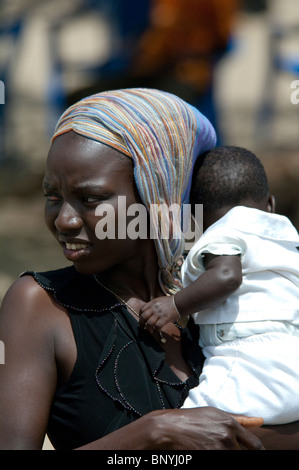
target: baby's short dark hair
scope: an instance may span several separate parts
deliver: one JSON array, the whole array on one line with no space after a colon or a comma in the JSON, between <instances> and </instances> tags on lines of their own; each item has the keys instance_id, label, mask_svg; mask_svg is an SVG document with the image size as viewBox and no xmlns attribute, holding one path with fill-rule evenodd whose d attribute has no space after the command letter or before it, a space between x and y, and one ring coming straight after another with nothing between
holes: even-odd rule
<instances>
[{"instance_id":1,"label":"baby's short dark hair","mask_svg":"<svg viewBox=\"0 0 299 470\"><path fill-rule=\"evenodd\" d=\"M266 197L269 192L269 188L266 174L263 166L259 159L250 151L240 147L232 146L221 146L208 151L198 158L194 168L190 200L191 204L203 204L205 209L210 211L219 209L228 206L235 206L248 199L258 203Z\"/></svg>"}]
</instances>

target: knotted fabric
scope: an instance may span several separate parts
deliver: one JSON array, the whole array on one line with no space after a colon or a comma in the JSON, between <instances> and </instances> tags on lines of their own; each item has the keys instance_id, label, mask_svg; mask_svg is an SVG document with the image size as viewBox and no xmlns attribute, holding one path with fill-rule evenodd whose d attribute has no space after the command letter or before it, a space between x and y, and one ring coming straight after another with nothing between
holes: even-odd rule
<instances>
[{"instance_id":1,"label":"knotted fabric","mask_svg":"<svg viewBox=\"0 0 299 470\"><path fill-rule=\"evenodd\" d=\"M78 134L108 145L133 159L134 169L134 177L139 194L149 213L151 206L165 204L169 207L175 204L182 205L188 203L193 168L196 158L202 153L214 147L216 140L215 132L211 124L199 111L176 96L168 93L152 89L137 88L103 92L85 98L67 109L58 121L53 138L72 130ZM151 214L151 228L158 258L160 286L166 294L172 294L181 288L180 275L180 267L184 250L184 237L182 231L178 232L175 219L167 222L168 234L165 238L165 222L163 212L157 211Z\"/></svg>"}]
</instances>

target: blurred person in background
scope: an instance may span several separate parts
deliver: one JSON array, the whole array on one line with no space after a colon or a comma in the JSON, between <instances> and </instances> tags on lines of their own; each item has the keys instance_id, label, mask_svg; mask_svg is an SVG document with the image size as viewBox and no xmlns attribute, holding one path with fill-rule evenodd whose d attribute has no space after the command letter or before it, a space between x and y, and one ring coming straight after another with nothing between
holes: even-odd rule
<instances>
[{"instance_id":1,"label":"blurred person in background","mask_svg":"<svg viewBox=\"0 0 299 470\"><path fill-rule=\"evenodd\" d=\"M231 38L235 15L239 8L239 0L143 0L141 9L138 1L117 3L115 11L121 43L119 52L98 68L99 78L93 86L72 93L68 100L69 105L88 94L111 89L130 87L149 87L171 92L192 104L208 118L216 130L219 144L221 140L214 93L214 78L215 68L221 58L229 51L232 42Z\"/></svg>"}]
</instances>

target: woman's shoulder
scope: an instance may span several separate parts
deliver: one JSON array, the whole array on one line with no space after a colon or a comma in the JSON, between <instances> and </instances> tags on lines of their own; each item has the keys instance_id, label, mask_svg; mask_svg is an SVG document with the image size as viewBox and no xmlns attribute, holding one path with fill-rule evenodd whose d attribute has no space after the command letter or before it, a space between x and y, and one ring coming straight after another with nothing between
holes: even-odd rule
<instances>
[{"instance_id":1,"label":"woman's shoulder","mask_svg":"<svg viewBox=\"0 0 299 470\"><path fill-rule=\"evenodd\" d=\"M10 287L3 298L1 309L4 313L7 308L12 316L12 312L23 312L25 311L34 313L34 311L39 311L47 306L55 308L51 299L47 291L55 290L55 285L58 280L62 278L63 274L66 275L67 271L63 269L59 270L42 273L39 273L31 271L23 272L20 276Z\"/></svg>"},{"instance_id":2,"label":"woman's shoulder","mask_svg":"<svg viewBox=\"0 0 299 470\"><path fill-rule=\"evenodd\" d=\"M12 302L20 307L28 304L37 302L48 297L45 295L45 291L55 291L60 281L60 284L64 278L64 283L68 277L68 274L71 275L72 267L66 268L52 271L42 272L27 271L21 274L17 280L13 282L4 297L2 304L2 306Z\"/></svg>"},{"instance_id":3,"label":"woman's shoulder","mask_svg":"<svg viewBox=\"0 0 299 470\"><path fill-rule=\"evenodd\" d=\"M50 271L41 272L27 271L21 274L20 280L31 278L30 284L34 283L44 289L55 302L69 311L94 312L98 312L108 308L115 303L115 298L105 291L95 280L94 275L81 274L72 266Z\"/></svg>"},{"instance_id":4,"label":"woman's shoulder","mask_svg":"<svg viewBox=\"0 0 299 470\"><path fill-rule=\"evenodd\" d=\"M58 319L60 324L66 313L64 308L53 301L52 297L48 295L47 291L38 284L32 276L25 276L18 279L11 285L3 299L0 311L0 325L1 337L5 338L8 344L12 337L22 333L34 342L36 337L45 338L49 338L55 328Z\"/></svg>"},{"instance_id":5,"label":"woman's shoulder","mask_svg":"<svg viewBox=\"0 0 299 470\"><path fill-rule=\"evenodd\" d=\"M26 279L29 283L28 279L31 279L31 283L36 283L42 287L47 290L57 290L65 285L71 281L78 274L73 266L68 266L68 267L52 270L40 272L32 271L26 271L20 274L19 280Z\"/></svg>"},{"instance_id":6,"label":"woman's shoulder","mask_svg":"<svg viewBox=\"0 0 299 470\"><path fill-rule=\"evenodd\" d=\"M4 297L2 304L2 308L4 307L9 303L17 304L20 308L31 303L31 304L39 300L43 295L43 290L33 278L28 276L17 279L11 286L10 286Z\"/></svg>"},{"instance_id":7,"label":"woman's shoulder","mask_svg":"<svg viewBox=\"0 0 299 470\"><path fill-rule=\"evenodd\" d=\"M65 296L72 298L84 283L88 282L85 276L80 275L72 265L61 269L40 272L32 271L26 271L21 274L19 280L15 282L16 289L18 285L20 290L28 288L33 291L40 292L41 288L45 291L52 297L60 303L59 300L62 301ZM25 295L28 295L27 291Z\"/></svg>"}]
</instances>

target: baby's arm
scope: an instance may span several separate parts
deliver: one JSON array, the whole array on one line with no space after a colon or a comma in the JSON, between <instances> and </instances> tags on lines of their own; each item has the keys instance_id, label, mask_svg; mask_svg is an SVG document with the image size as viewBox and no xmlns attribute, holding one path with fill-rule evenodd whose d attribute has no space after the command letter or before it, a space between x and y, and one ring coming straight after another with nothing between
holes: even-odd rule
<instances>
[{"instance_id":1,"label":"baby's arm","mask_svg":"<svg viewBox=\"0 0 299 470\"><path fill-rule=\"evenodd\" d=\"M160 330L165 324L183 317L208 308L212 308L217 306L227 299L242 283L242 273L241 260L238 255L226 255L216 256L209 254L205 256L205 265L206 271L202 274L191 284L177 293L173 296L165 297L159 297L143 305L140 311L140 323L143 327L146 323L150 329L155 329Z\"/></svg>"},{"instance_id":2,"label":"baby's arm","mask_svg":"<svg viewBox=\"0 0 299 470\"><path fill-rule=\"evenodd\" d=\"M196 312L209 308L215 308L227 299L242 283L242 269L240 256L236 255L226 255L216 256L208 253L205 257L205 272L201 275L192 283L182 290L175 294L175 302L178 310L181 316L190 315Z\"/></svg>"}]
</instances>

